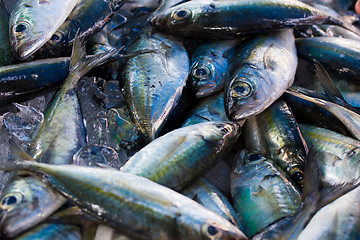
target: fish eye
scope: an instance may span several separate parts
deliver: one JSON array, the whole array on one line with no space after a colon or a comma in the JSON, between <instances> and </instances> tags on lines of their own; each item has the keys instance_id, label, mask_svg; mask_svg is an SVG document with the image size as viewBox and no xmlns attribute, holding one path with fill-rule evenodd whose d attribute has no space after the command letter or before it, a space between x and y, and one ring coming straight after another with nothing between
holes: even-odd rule
<instances>
[{"instance_id":1,"label":"fish eye","mask_svg":"<svg viewBox=\"0 0 360 240\"><path fill-rule=\"evenodd\" d=\"M199 67L195 67L192 72L192 76L195 78L200 79L204 79L208 78L211 74L211 70L206 66L201 66Z\"/></svg>"},{"instance_id":2,"label":"fish eye","mask_svg":"<svg viewBox=\"0 0 360 240\"><path fill-rule=\"evenodd\" d=\"M26 22L20 22L14 26L14 32L17 33L24 33L29 31L30 25Z\"/></svg>"},{"instance_id":3,"label":"fish eye","mask_svg":"<svg viewBox=\"0 0 360 240\"><path fill-rule=\"evenodd\" d=\"M53 44L59 43L63 38L63 34L60 32L55 32L52 36L49 42Z\"/></svg>"},{"instance_id":4,"label":"fish eye","mask_svg":"<svg viewBox=\"0 0 360 240\"><path fill-rule=\"evenodd\" d=\"M13 192L13 193L8 194L1 200L0 207L2 209L10 211L15 208L16 205L23 201L23 197L24 198L22 194L17 192Z\"/></svg>"},{"instance_id":5,"label":"fish eye","mask_svg":"<svg viewBox=\"0 0 360 240\"><path fill-rule=\"evenodd\" d=\"M300 170L296 170L292 172L291 175L292 178L295 182L296 183L301 186L303 185L303 172Z\"/></svg>"},{"instance_id":6,"label":"fish eye","mask_svg":"<svg viewBox=\"0 0 360 240\"><path fill-rule=\"evenodd\" d=\"M259 154L255 153L254 154L250 154L248 157L248 160L254 162L252 161L257 161L263 159L263 156Z\"/></svg>"},{"instance_id":7,"label":"fish eye","mask_svg":"<svg viewBox=\"0 0 360 240\"><path fill-rule=\"evenodd\" d=\"M180 9L182 10L177 10L173 11L171 16L173 20L176 24L176 22L181 22L187 20L191 18L192 12L188 9Z\"/></svg>"},{"instance_id":8,"label":"fish eye","mask_svg":"<svg viewBox=\"0 0 360 240\"><path fill-rule=\"evenodd\" d=\"M201 228L201 230L203 234L206 239L219 239L222 235L222 230L212 225L207 224L203 224Z\"/></svg>"},{"instance_id":9,"label":"fish eye","mask_svg":"<svg viewBox=\"0 0 360 240\"><path fill-rule=\"evenodd\" d=\"M231 90L231 96L235 98L246 98L250 96L253 91L253 90L252 86L248 83L242 81L238 81L233 83Z\"/></svg>"}]
</instances>

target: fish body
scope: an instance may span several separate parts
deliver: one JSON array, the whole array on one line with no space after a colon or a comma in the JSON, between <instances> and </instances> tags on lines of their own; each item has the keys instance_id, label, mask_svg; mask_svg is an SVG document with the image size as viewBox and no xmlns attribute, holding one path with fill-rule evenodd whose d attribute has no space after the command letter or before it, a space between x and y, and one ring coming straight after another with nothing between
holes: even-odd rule
<instances>
[{"instance_id":1,"label":"fish body","mask_svg":"<svg viewBox=\"0 0 360 240\"><path fill-rule=\"evenodd\" d=\"M211 168L223 153L231 147L235 142L239 134L239 128L236 123L228 122L212 122L210 121L181 128L174 130L155 140L143 148L132 157L127 162L121 169L122 171L140 176L145 177L153 181L173 189L179 190L192 180L204 173Z\"/></svg>"},{"instance_id":2,"label":"fish body","mask_svg":"<svg viewBox=\"0 0 360 240\"><path fill-rule=\"evenodd\" d=\"M139 239L212 239L216 238L231 239L247 239L242 232L224 218L212 212L190 199L174 191L142 177L116 170L64 165L51 165L26 161L23 166L29 170L45 172L51 183L72 201L109 225L129 237Z\"/></svg>"},{"instance_id":3,"label":"fish body","mask_svg":"<svg viewBox=\"0 0 360 240\"><path fill-rule=\"evenodd\" d=\"M319 62L329 69L335 71L343 76L349 77L353 80L356 81L360 80L360 70L360 49L358 40L348 39L340 37L314 37L310 38L304 38L296 40L296 45L299 56L309 61L317 60Z\"/></svg>"},{"instance_id":4,"label":"fish body","mask_svg":"<svg viewBox=\"0 0 360 240\"><path fill-rule=\"evenodd\" d=\"M269 0L243 1L223 0L219 1L215 0L208 0L204 1L190 1L176 5L165 10L154 17L151 22L153 26L162 31L174 34L188 37L205 38L227 38L236 36L240 34L258 32L282 28L290 28L299 25L326 24L332 24L343 25L340 21L321 11L299 1L293 0L281 0L276 2Z\"/></svg>"},{"instance_id":5,"label":"fish body","mask_svg":"<svg viewBox=\"0 0 360 240\"><path fill-rule=\"evenodd\" d=\"M82 240L81 232L79 227L73 225L67 224L45 223L43 223L26 233L14 239L17 240L46 240L50 239L55 240Z\"/></svg>"},{"instance_id":6,"label":"fish body","mask_svg":"<svg viewBox=\"0 0 360 240\"><path fill-rule=\"evenodd\" d=\"M343 101L339 101L339 104L335 102L331 99L332 100L327 100L317 96L310 96L305 90L305 92L299 87L289 88L286 92L310 102L315 104L319 107L327 111L333 115L339 120L341 121L346 128L351 134L354 137L360 141L360 115L358 110L353 108L347 104ZM338 98L332 98L336 100Z\"/></svg>"},{"instance_id":7,"label":"fish body","mask_svg":"<svg viewBox=\"0 0 360 240\"><path fill-rule=\"evenodd\" d=\"M66 78L69 73L70 58L54 58L52 59L45 59L5 66L0 67L0 101L2 102L12 100L19 96L29 93L35 92L42 89L59 86Z\"/></svg>"},{"instance_id":8,"label":"fish body","mask_svg":"<svg viewBox=\"0 0 360 240\"><path fill-rule=\"evenodd\" d=\"M205 178L200 178L180 192L181 193L197 202L212 211L218 214L237 226L243 231L243 228L232 205L223 193L217 188L213 185Z\"/></svg>"},{"instance_id":9,"label":"fish body","mask_svg":"<svg viewBox=\"0 0 360 240\"><path fill-rule=\"evenodd\" d=\"M237 212L244 229L245 234L250 237L272 223L284 217L291 216L297 212L301 205L301 196L299 191L294 183L288 179L286 173L281 170L272 160L264 157L256 153L247 153L243 152L237 162L234 170L232 174L231 191L234 207Z\"/></svg>"},{"instance_id":10,"label":"fish body","mask_svg":"<svg viewBox=\"0 0 360 240\"><path fill-rule=\"evenodd\" d=\"M284 99L291 109L294 115L298 122L312 125L338 132L344 135L349 135L349 133L341 121L332 114L324 109L318 106L314 103L286 93L283 95Z\"/></svg>"},{"instance_id":11,"label":"fish body","mask_svg":"<svg viewBox=\"0 0 360 240\"><path fill-rule=\"evenodd\" d=\"M260 139L264 138L267 148L267 156L273 160L283 171L287 173L294 182L300 187L302 186L304 164L308 149L299 127L288 105L283 100L278 99L267 109L255 117L261 133L264 137L257 137L256 134L258 131L247 128L248 135L254 132L255 136L250 138ZM250 146L250 148L257 150L259 144L254 146ZM261 151L262 145L259 150ZM255 139L254 142L258 142Z\"/></svg>"},{"instance_id":12,"label":"fish body","mask_svg":"<svg viewBox=\"0 0 360 240\"><path fill-rule=\"evenodd\" d=\"M66 19L68 17L78 1L76 0L21 0L16 3L13 9L10 16L9 33L10 31L10 42L18 58L23 59L27 58L35 52L47 42Z\"/></svg>"},{"instance_id":13,"label":"fish body","mask_svg":"<svg viewBox=\"0 0 360 240\"><path fill-rule=\"evenodd\" d=\"M151 33L145 30L144 34L130 46L128 52L148 49L155 50L157 52L141 54L129 59L125 65L123 71L125 96L130 113L134 122L147 141L154 140L179 100L189 72L189 59L186 51L182 43L177 40L159 33Z\"/></svg>"},{"instance_id":14,"label":"fish body","mask_svg":"<svg viewBox=\"0 0 360 240\"><path fill-rule=\"evenodd\" d=\"M295 75L297 64L297 58L293 34L291 29L281 30L282 31L273 32L258 36L249 40L243 45L234 58L225 84L225 108L230 119L238 121L246 119L263 111L282 95L288 87L292 85Z\"/></svg>"},{"instance_id":15,"label":"fish body","mask_svg":"<svg viewBox=\"0 0 360 240\"><path fill-rule=\"evenodd\" d=\"M327 205L322 208L312 217L310 221L305 228L301 233L298 238L299 240L308 239L310 238L315 240L318 239L324 240L343 239L343 240L358 239L360 238L360 231L359 233L360 221L359 200L360 188L358 187L353 190L342 196L333 202Z\"/></svg>"},{"instance_id":16,"label":"fish body","mask_svg":"<svg viewBox=\"0 0 360 240\"><path fill-rule=\"evenodd\" d=\"M300 128L307 143L315 149L323 153L319 159L319 172L322 182L327 185L333 185L340 184L351 181L358 176L360 176L360 171L358 165L360 142L357 140L329 130L305 124L300 124Z\"/></svg>"},{"instance_id":17,"label":"fish body","mask_svg":"<svg viewBox=\"0 0 360 240\"><path fill-rule=\"evenodd\" d=\"M224 106L224 93L225 92L221 91L220 92L210 96L204 98L200 100L197 104L188 114L188 116L184 122L182 126L186 126L195 124L207 121L229 121L229 120L226 114Z\"/></svg>"}]
</instances>

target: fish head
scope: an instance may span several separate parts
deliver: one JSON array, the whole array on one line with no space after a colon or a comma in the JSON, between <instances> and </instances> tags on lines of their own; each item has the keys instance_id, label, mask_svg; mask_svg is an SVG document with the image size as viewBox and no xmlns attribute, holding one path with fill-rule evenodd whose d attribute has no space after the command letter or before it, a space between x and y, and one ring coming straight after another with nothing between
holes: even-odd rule
<instances>
[{"instance_id":1,"label":"fish head","mask_svg":"<svg viewBox=\"0 0 360 240\"><path fill-rule=\"evenodd\" d=\"M15 8L12 12L10 16L9 31L10 38L10 42L18 59L25 59L38 50L41 46L45 44L47 40L46 36L49 34L48 31L41 30L45 24L49 24L46 17L40 12L36 12L36 8L33 8L31 4L22 4Z\"/></svg>"},{"instance_id":2,"label":"fish head","mask_svg":"<svg viewBox=\"0 0 360 240\"><path fill-rule=\"evenodd\" d=\"M245 235L237 228L231 224L221 224L217 222L212 222L208 221L210 222L205 223L200 226L201 239L207 240L224 239L224 240L247 239Z\"/></svg>"},{"instance_id":3,"label":"fish head","mask_svg":"<svg viewBox=\"0 0 360 240\"><path fill-rule=\"evenodd\" d=\"M286 166L286 171L292 180L300 187L304 186L303 185L304 169L305 157L301 152L296 149L286 147L279 149L277 152L276 158L282 159L281 160L281 162L285 162L287 167Z\"/></svg>"},{"instance_id":4,"label":"fish head","mask_svg":"<svg viewBox=\"0 0 360 240\"><path fill-rule=\"evenodd\" d=\"M68 29L71 22L70 20L66 20L61 26L61 27L56 30L56 31L47 42L46 45L48 47L52 49L57 49L67 45L68 43L69 45L69 37L70 33L65 30ZM74 29L73 29L72 31L78 31Z\"/></svg>"},{"instance_id":5,"label":"fish head","mask_svg":"<svg viewBox=\"0 0 360 240\"><path fill-rule=\"evenodd\" d=\"M48 191L49 187L46 183L39 179L35 178L31 175L26 174L21 176L18 175L10 179L7 186L4 190L1 197L0 202L1 219L0 236L1 239L6 238L12 238L43 221L60 206L53 208L50 207L59 202L56 198L52 197L53 193Z\"/></svg>"},{"instance_id":6,"label":"fish head","mask_svg":"<svg viewBox=\"0 0 360 240\"><path fill-rule=\"evenodd\" d=\"M246 119L250 117L258 114L264 110L269 106L274 99L271 97L271 93L268 88L268 79L264 75L261 70L262 69L256 70L257 67L249 64L250 70L246 67L242 67L239 73L234 75L230 80L227 85L225 91L225 109L229 119L236 121L240 121Z\"/></svg>"},{"instance_id":7,"label":"fish head","mask_svg":"<svg viewBox=\"0 0 360 240\"><path fill-rule=\"evenodd\" d=\"M151 19L151 25L161 30L172 30L181 28L191 24L194 20L195 15L196 15L193 8L182 7L182 6L187 4L181 4L181 5L167 9L161 12Z\"/></svg>"},{"instance_id":8,"label":"fish head","mask_svg":"<svg viewBox=\"0 0 360 240\"><path fill-rule=\"evenodd\" d=\"M212 61L211 60L206 58L195 62L192 67L190 72L192 81L193 88L195 89L195 96L198 98L204 97L212 94L217 91L219 91L222 87L220 83L219 82L219 78L220 78L218 73L215 69L215 67Z\"/></svg>"},{"instance_id":9,"label":"fish head","mask_svg":"<svg viewBox=\"0 0 360 240\"><path fill-rule=\"evenodd\" d=\"M67 35L63 30L59 29L51 36L51 37L47 44L48 45L52 48L56 48L61 47L61 46L66 44L67 42Z\"/></svg>"}]
</instances>

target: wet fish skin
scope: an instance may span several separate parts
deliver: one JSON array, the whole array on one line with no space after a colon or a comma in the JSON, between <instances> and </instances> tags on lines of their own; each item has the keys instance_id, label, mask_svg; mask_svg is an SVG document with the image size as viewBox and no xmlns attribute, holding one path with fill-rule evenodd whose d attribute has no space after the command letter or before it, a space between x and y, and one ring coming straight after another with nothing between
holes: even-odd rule
<instances>
[{"instance_id":1,"label":"wet fish skin","mask_svg":"<svg viewBox=\"0 0 360 240\"><path fill-rule=\"evenodd\" d=\"M0 67L0 100L1 104L7 101L10 101L21 95L47 88L57 86L65 80L69 72L70 58L54 58L52 59L45 59L5 66Z\"/></svg>"},{"instance_id":2,"label":"wet fish skin","mask_svg":"<svg viewBox=\"0 0 360 240\"><path fill-rule=\"evenodd\" d=\"M188 37L205 38L227 38L250 32L260 32L266 30L270 31L274 29L294 27L298 25L327 24L343 25L340 21L331 17L327 14L299 1L280 0L275 2L267 0L249 1L235 1L231 0L225 1L207 0L196 2L192 1L186 2L170 8L156 15L151 21L152 25L161 31Z\"/></svg>"},{"instance_id":3,"label":"wet fish skin","mask_svg":"<svg viewBox=\"0 0 360 240\"><path fill-rule=\"evenodd\" d=\"M229 121L229 120L226 114L224 106L224 93L225 92L221 91L217 93L206 97L200 100L197 104L188 114L188 116L182 125L183 127L203 122L210 121Z\"/></svg>"},{"instance_id":4,"label":"wet fish skin","mask_svg":"<svg viewBox=\"0 0 360 240\"><path fill-rule=\"evenodd\" d=\"M267 156L273 159L273 160L283 171L287 173L294 182L300 187L302 187L304 166L305 161L308 150L307 144L293 115L289 107L282 99L278 99L268 108L260 114L256 116L258 122L261 128L261 132L266 140L269 154Z\"/></svg>"},{"instance_id":5,"label":"wet fish skin","mask_svg":"<svg viewBox=\"0 0 360 240\"><path fill-rule=\"evenodd\" d=\"M350 78L354 81L359 81L360 67L360 52L359 41L355 40L337 37L313 37L311 38L304 38L296 40L296 45L299 56L309 61L317 60L327 68L333 71L336 71L337 73Z\"/></svg>"},{"instance_id":6,"label":"wet fish skin","mask_svg":"<svg viewBox=\"0 0 360 240\"><path fill-rule=\"evenodd\" d=\"M360 188L358 187L353 190L342 196L333 202L327 205L322 208L314 215L301 233L298 238L299 240L308 239L310 235L313 240L319 239L323 240L342 239L346 240L355 239L359 239L360 235L359 231L360 223L359 219L360 217L360 212L358 207L359 201Z\"/></svg>"},{"instance_id":7,"label":"wet fish skin","mask_svg":"<svg viewBox=\"0 0 360 240\"><path fill-rule=\"evenodd\" d=\"M122 171L144 177L160 184L176 190L181 190L187 183L205 173L219 158L224 153L234 144L240 132L240 130L236 123L230 122L212 122L210 121L185 127L172 131L150 143L138 152L131 158L127 162L121 169Z\"/></svg>"},{"instance_id":8,"label":"wet fish skin","mask_svg":"<svg viewBox=\"0 0 360 240\"><path fill-rule=\"evenodd\" d=\"M232 223L236 226L243 231L243 228L232 205L223 193L217 188L213 185L205 178L199 178L194 182L190 185L189 185L181 191L181 195L182 194L194 200L205 207L223 217Z\"/></svg>"},{"instance_id":9,"label":"wet fish skin","mask_svg":"<svg viewBox=\"0 0 360 240\"><path fill-rule=\"evenodd\" d=\"M94 57L86 58L84 50L79 39L78 39L75 45L73 55L70 61L71 70L61 89L55 95L45 113L44 120L35 134L34 140L30 144L28 152L36 161L54 164L71 164L73 155L78 149L85 144L85 133L79 103L75 91L76 84L85 72L106 60L117 52L111 52L98 55ZM21 176L12 178L7 184L7 188L11 191L6 194L21 195L24 200L16 204L10 211L5 205L0 205L2 211L1 228L1 235L14 237L18 234L20 234L19 227L25 230L44 220L64 203L66 200L60 193L55 191L45 183L41 183L42 180L34 177L34 180L28 181L22 181ZM22 224L13 224L10 228L4 224L11 223L21 218ZM1 202L7 202L6 197L3 192L1 196ZM36 189L30 194L22 194L28 189ZM47 204L39 205L39 199L43 199ZM19 186L14 192L14 186ZM8 212L13 212L18 214L8 214ZM34 176L27 176L30 179ZM43 193L48 191L48 194ZM19 180L21 184L18 184Z\"/></svg>"},{"instance_id":10,"label":"wet fish skin","mask_svg":"<svg viewBox=\"0 0 360 240\"><path fill-rule=\"evenodd\" d=\"M31 240L35 239L40 240L46 240L50 239L55 240L82 240L81 232L79 227L73 225L65 224L48 223L44 223L39 225L33 229L20 236L15 238L15 240Z\"/></svg>"},{"instance_id":11,"label":"wet fish skin","mask_svg":"<svg viewBox=\"0 0 360 240\"><path fill-rule=\"evenodd\" d=\"M318 161L320 166L319 171L323 184L327 186L332 185L340 184L351 181L358 176L360 176L360 172L357 166L360 152L360 142L357 140L332 131L326 129L304 124L300 124L301 130L307 143L317 150L322 152Z\"/></svg>"},{"instance_id":12,"label":"wet fish skin","mask_svg":"<svg viewBox=\"0 0 360 240\"><path fill-rule=\"evenodd\" d=\"M143 29L142 34L137 41L133 42L129 48L128 53L135 51L147 49L153 49L158 51L153 53L141 54L129 59L124 67L122 74L124 81L125 98L132 118L141 133L148 142L154 140L166 121L169 115L179 101L183 89L185 85L189 70L189 59L186 51L182 43L178 40L168 36L158 33L151 33L151 28Z\"/></svg>"},{"instance_id":13,"label":"wet fish skin","mask_svg":"<svg viewBox=\"0 0 360 240\"><path fill-rule=\"evenodd\" d=\"M174 191L142 177L116 170L64 165L54 165L38 163L34 161L23 161L11 166L4 166L8 170L23 169L42 172L46 174L49 181L59 190L77 205L92 213L108 225L130 237L141 239L212 239L216 238L229 239L247 239L245 235L238 229L225 219L210 211L188 198Z\"/></svg>"},{"instance_id":14,"label":"wet fish skin","mask_svg":"<svg viewBox=\"0 0 360 240\"><path fill-rule=\"evenodd\" d=\"M232 174L231 189L232 197L235 209L245 230L245 234L250 237L272 223L284 217L291 216L297 212L301 205L301 196L300 192L294 183L288 179L286 174L269 158L264 157L258 153L242 152L237 161Z\"/></svg>"},{"instance_id":15,"label":"wet fish skin","mask_svg":"<svg viewBox=\"0 0 360 240\"><path fill-rule=\"evenodd\" d=\"M287 29L279 31L267 33L248 40L240 49L234 58L225 85L225 109L230 120L238 121L243 120L262 112L284 93L287 88L291 86L294 80L297 64L297 58L293 34L291 29Z\"/></svg>"},{"instance_id":16,"label":"wet fish skin","mask_svg":"<svg viewBox=\"0 0 360 240\"><path fill-rule=\"evenodd\" d=\"M192 57L191 62L190 78L192 79L191 84L196 97L201 98L212 94L222 89L224 85L226 73L228 69L231 59L235 53L235 47L239 41L233 40L227 41L215 41L203 44L198 47L195 51Z\"/></svg>"},{"instance_id":17,"label":"wet fish skin","mask_svg":"<svg viewBox=\"0 0 360 240\"><path fill-rule=\"evenodd\" d=\"M112 8L113 0L80 0L74 8L71 13L65 21L56 31L51 37L49 41L44 46L44 51L49 50L54 54L59 52L70 46L73 42L75 38L77 31L79 31L79 36L84 39L88 38L93 35L97 32L109 21L112 14L113 13Z\"/></svg>"},{"instance_id":18,"label":"wet fish skin","mask_svg":"<svg viewBox=\"0 0 360 240\"><path fill-rule=\"evenodd\" d=\"M21 0L16 3L10 17L9 26L10 38L10 42L18 59L25 59L35 52L49 40L53 34L61 25L69 15L73 8L74 8L78 0L49 0L45 1L33 0Z\"/></svg>"},{"instance_id":19,"label":"wet fish skin","mask_svg":"<svg viewBox=\"0 0 360 240\"><path fill-rule=\"evenodd\" d=\"M257 117L255 116L246 119L243 129L244 138L246 139L245 145L247 150L252 152L256 152L264 156L269 156L269 147L266 141L266 139L263 133Z\"/></svg>"},{"instance_id":20,"label":"wet fish skin","mask_svg":"<svg viewBox=\"0 0 360 240\"><path fill-rule=\"evenodd\" d=\"M13 174L5 188L2 192L1 196L2 196L0 204L1 227L0 238L12 238L28 229L30 226L34 226L44 220L40 215L48 216L58 209L65 201L64 197L60 196L58 192L51 187L39 176L24 172L24 174L18 174L20 175Z\"/></svg>"}]
</instances>

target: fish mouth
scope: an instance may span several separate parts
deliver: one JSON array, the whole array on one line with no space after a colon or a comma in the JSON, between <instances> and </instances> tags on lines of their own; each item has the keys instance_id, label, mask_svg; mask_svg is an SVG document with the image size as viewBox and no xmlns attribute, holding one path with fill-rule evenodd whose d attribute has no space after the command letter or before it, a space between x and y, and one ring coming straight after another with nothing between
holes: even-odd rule
<instances>
[{"instance_id":1,"label":"fish mouth","mask_svg":"<svg viewBox=\"0 0 360 240\"><path fill-rule=\"evenodd\" d=\"M151 26L155 27L159 29L163 28L164 25L166 25L166 22L164 18L162 17L157 16L153 18L150 21Z\"/></svg>"},{"instance_id":2,"label":"fish mouth","mask_svg":"<svg viewBox=\"0 0 360 240\"><path fill-rule=\"evenodd\" d=\"M196 89L195 97L198 98L202 98L213 94L220 90L220 88L215 84L217 83L211 83L207 85L198 86Z\"/></svg>"},{"instance_id":3,"label":"fish mouth","mask_svg":"<svg viewBox=\"0 0 360 240\"><path fill-rule=\"evenodd\" d=\"M29 57L35 52L43 46L46 42L46 40L40 41L36 39L32 39L34 40L30 40L23 44L20 44L17 40L13 45L13 47L17 58L21 60L23 60Z\"/></svg>"}]
</instances>

